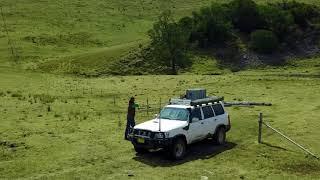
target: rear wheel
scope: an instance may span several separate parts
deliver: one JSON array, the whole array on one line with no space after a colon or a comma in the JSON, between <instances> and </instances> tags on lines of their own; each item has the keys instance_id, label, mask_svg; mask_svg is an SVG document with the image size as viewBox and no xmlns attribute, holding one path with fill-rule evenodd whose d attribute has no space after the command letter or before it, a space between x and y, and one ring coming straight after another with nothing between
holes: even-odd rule
<instances>
[{"instance_id":1,"label":"rear wheel","mask_svg":"<svg viewBox=\"0 0 320 180\"><path fill-rule=\"evenodd\" d=\"M214 137L214 140L216 144L220 145L225 144L226 138L226 131L224 127L219 127L219 130L218 128Z\"/></svg>"},{"instance_id":2,"label":"rear wheel","mask_svg":"<svg viewBox=\"0 0 320 180\"><path fill-rule=\"evenodd\" d=\"M147 149L139 147L134 146L135 151L140 154L146 153L149 151Z\"/></svg>"},{"instance_id":3,"label":"rear wheel","mask_svg":"<svg viewBox=\"0 0 320 180\"><path fill-rule=\"evenodd\" d=\"M182 159L183 159L186 153L186 142L181 138L179 138L175 140L170 149L170 154L172 158L177 160Z\"/></svg>"}]
</instances>

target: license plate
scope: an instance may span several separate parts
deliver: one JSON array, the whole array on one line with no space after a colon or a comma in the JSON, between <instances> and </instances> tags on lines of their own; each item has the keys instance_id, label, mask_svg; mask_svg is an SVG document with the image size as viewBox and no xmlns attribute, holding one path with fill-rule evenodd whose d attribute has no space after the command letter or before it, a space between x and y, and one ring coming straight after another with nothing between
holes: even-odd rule
<instances>
[{"instance_id":1,"label":"license plate","mask_svg":"<svg viewBox=\"0 0 320 180\"><path fill-rule=\"evenodd\" d=\"M137 142L140 143L145 143L145 139L141 138L137 138Z\"/></svg>"}]
</instances>

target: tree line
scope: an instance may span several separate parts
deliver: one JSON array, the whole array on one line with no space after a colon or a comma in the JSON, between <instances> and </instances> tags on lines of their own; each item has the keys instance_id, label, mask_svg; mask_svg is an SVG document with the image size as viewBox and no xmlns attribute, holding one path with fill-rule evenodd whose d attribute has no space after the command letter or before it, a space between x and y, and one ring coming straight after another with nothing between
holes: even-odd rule
<instances>
[{"instance_id":1,"label":"tree line","mask_svg":"<svg viewBox=\"0 0 320 180\"><path fill-rule=\"evenodd\" d=\"M203 49L218 46L223 46L227 47L234 46L239 49L241 45L238 38L249 39L244 42L248 48L258 53L268 54L279 50L279 48L290 48L290 46L295 46L297 42L303 38L305 32L316 31L320 31L320 8L314 5L293 1L284 1L276 3L258 4L251 0L234 0L229 3L213 3L209 6L201 8L199 11L193 12L191 16L185 16L178 20L174 19L172 12L166 11L161 14L151 30L148 33L151 40L150 48L154 58L163 65L170 67L172 75L177 73L177 68L186 66L188 63L186 56L191 47Z\"/></svg>"}]
</instances>

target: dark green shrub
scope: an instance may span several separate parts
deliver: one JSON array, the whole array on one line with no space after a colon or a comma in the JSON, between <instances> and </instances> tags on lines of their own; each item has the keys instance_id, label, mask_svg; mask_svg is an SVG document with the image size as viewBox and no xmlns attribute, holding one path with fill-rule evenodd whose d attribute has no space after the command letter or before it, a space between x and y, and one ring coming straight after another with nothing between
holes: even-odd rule
<instances>
[{"instance_id":1,"label":"dark green shrub","mask_svg":"<svg viewBox=\"0 0 320 180\"><path fill-rule=\"evenodd\" d=\"M259 13L257 4L252 0L233 0L229 5L229 7L231 11L232 22L235 27L236 28L243 32L251 32L260 27L261 27L262 22Z\"/></svg>"},{"instance_id":2,"label":"dark green shrub","mask_svg":"<svg viewBox=\"0 0 320 180\"><path fill-rule=\"evenodd\" d=\"M271 31L265 30L258 30L251 33L251 48L256 51L260 53L270 53L277 49L279 45L278 39L276 35Z\"/></svg>"},{"instance_id":3,"label":"dark green shrub","mask_svg":"<svg viewBox=\"0 0 320 180\"><path fill-rule=\"evenodd\" d=\"M193 30L194 26L193 19L190 17L186 16L186 17L181 18L178 23L180 27L187 31L191 31L190 32Z\"/></svg>"},{"instance_id":4,"label":"dark green shrub","mask_svg":"<svg viewBox=\"0 0 320 180\"><path fill-rule=\"evenodd\" d=\"M228 40L231 36L233 27L232 26L231 19L228 13L228 7L224 5L220 4L212 4L210 7L202 8L199 13L194 12L193 15L195 30L192 34L192 38L191 38L193 41L198 40L200 43L206 41L210 44L209 45L213 44L222 43Z\"/></svg>"},{"instance_id":5,"label":"dark green shrub","mask_svg":"<svg viewBox=\"0 0 320 180\"><path fill-rule=\"evenodd\" d=\"M263 20L264 28L272 31L277 34L277 36L281 38L281 40L285 38L293 27L295 26L294 18L290 12L282 9L276 6L270 5L264 5L259 7L259 12L262 19Z\"/></svg>"},{"instance_id":6,"label":"dark green shrub","mask_svg":"<svg viewBox=\"0 0 320 180\"><path fill-rule=\"evenodd\" d=\"M220 20L215 19L213 18L214 19L209 19L207 23L207 27L206 34L207 32L208 41L211 43L221 43L227 40L231 37L231 31L232 27L231 23Z\"/></svg>"},{"instance_id":7,"label":"dark green shrub","mask_svg":"<svg viewBox=\"0 0 320 180\"><path fill-rule=\"evenodd\" d=\"M320 18L320 7L314 5L298 2L294 1L286 2L288 1L284 1L280 3L278 3L278 6L285 10L289 11L293 16L294 18L295 23L299 25L301 27L305 28L310 26L312 21Z\"/></svg>"},{"instance_id":8,"label":"dark green shrub","mask_svg":"<svg viewBox=\"0 0 320 180\"><path fill-rule=\"evenodd\" d=\"M178 26L185 31L185 36L188 37L188 40L191 41L191 35L194 30L194 22L192 18L187 16L182 18L181 18L178 23Z\"/></svg>"}]
</instances>

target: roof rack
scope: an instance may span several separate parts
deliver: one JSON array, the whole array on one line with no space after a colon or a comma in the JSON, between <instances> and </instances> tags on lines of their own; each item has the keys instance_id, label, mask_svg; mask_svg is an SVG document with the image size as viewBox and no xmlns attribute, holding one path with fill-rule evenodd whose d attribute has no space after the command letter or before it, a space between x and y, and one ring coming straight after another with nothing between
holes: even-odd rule
<instances>
[{"instance_id":1,"label":"roof rack","mask_svg":"<svg viewBox=\"0 0 320 180\"><path fill-rule=\"evenodd\" d=\"M214 104L215 103L220 102L218 101L223 101L224 99L224 97L214 96L210 96L212 97L202 98L204 99L199 99L191 101L190 105L194 106L206 104L206 105L210 103Z\"/></svg>"},{"instance_id":2,"label":"roof rack","mask_svg":"<svg viewBox=\"0 0 320 180\"><path fill-rule=\"evenodd\" d=\"M224 100L224 97L216 96L210 96L212 97L207 97L205 98L192 100L190 99L186 99L174 98L170 99L170 104L173 105L185 105L198 106L206 104L204 105L206 105L210 103L212 103L213 104Z\"/></svg>"}]
</instances>

